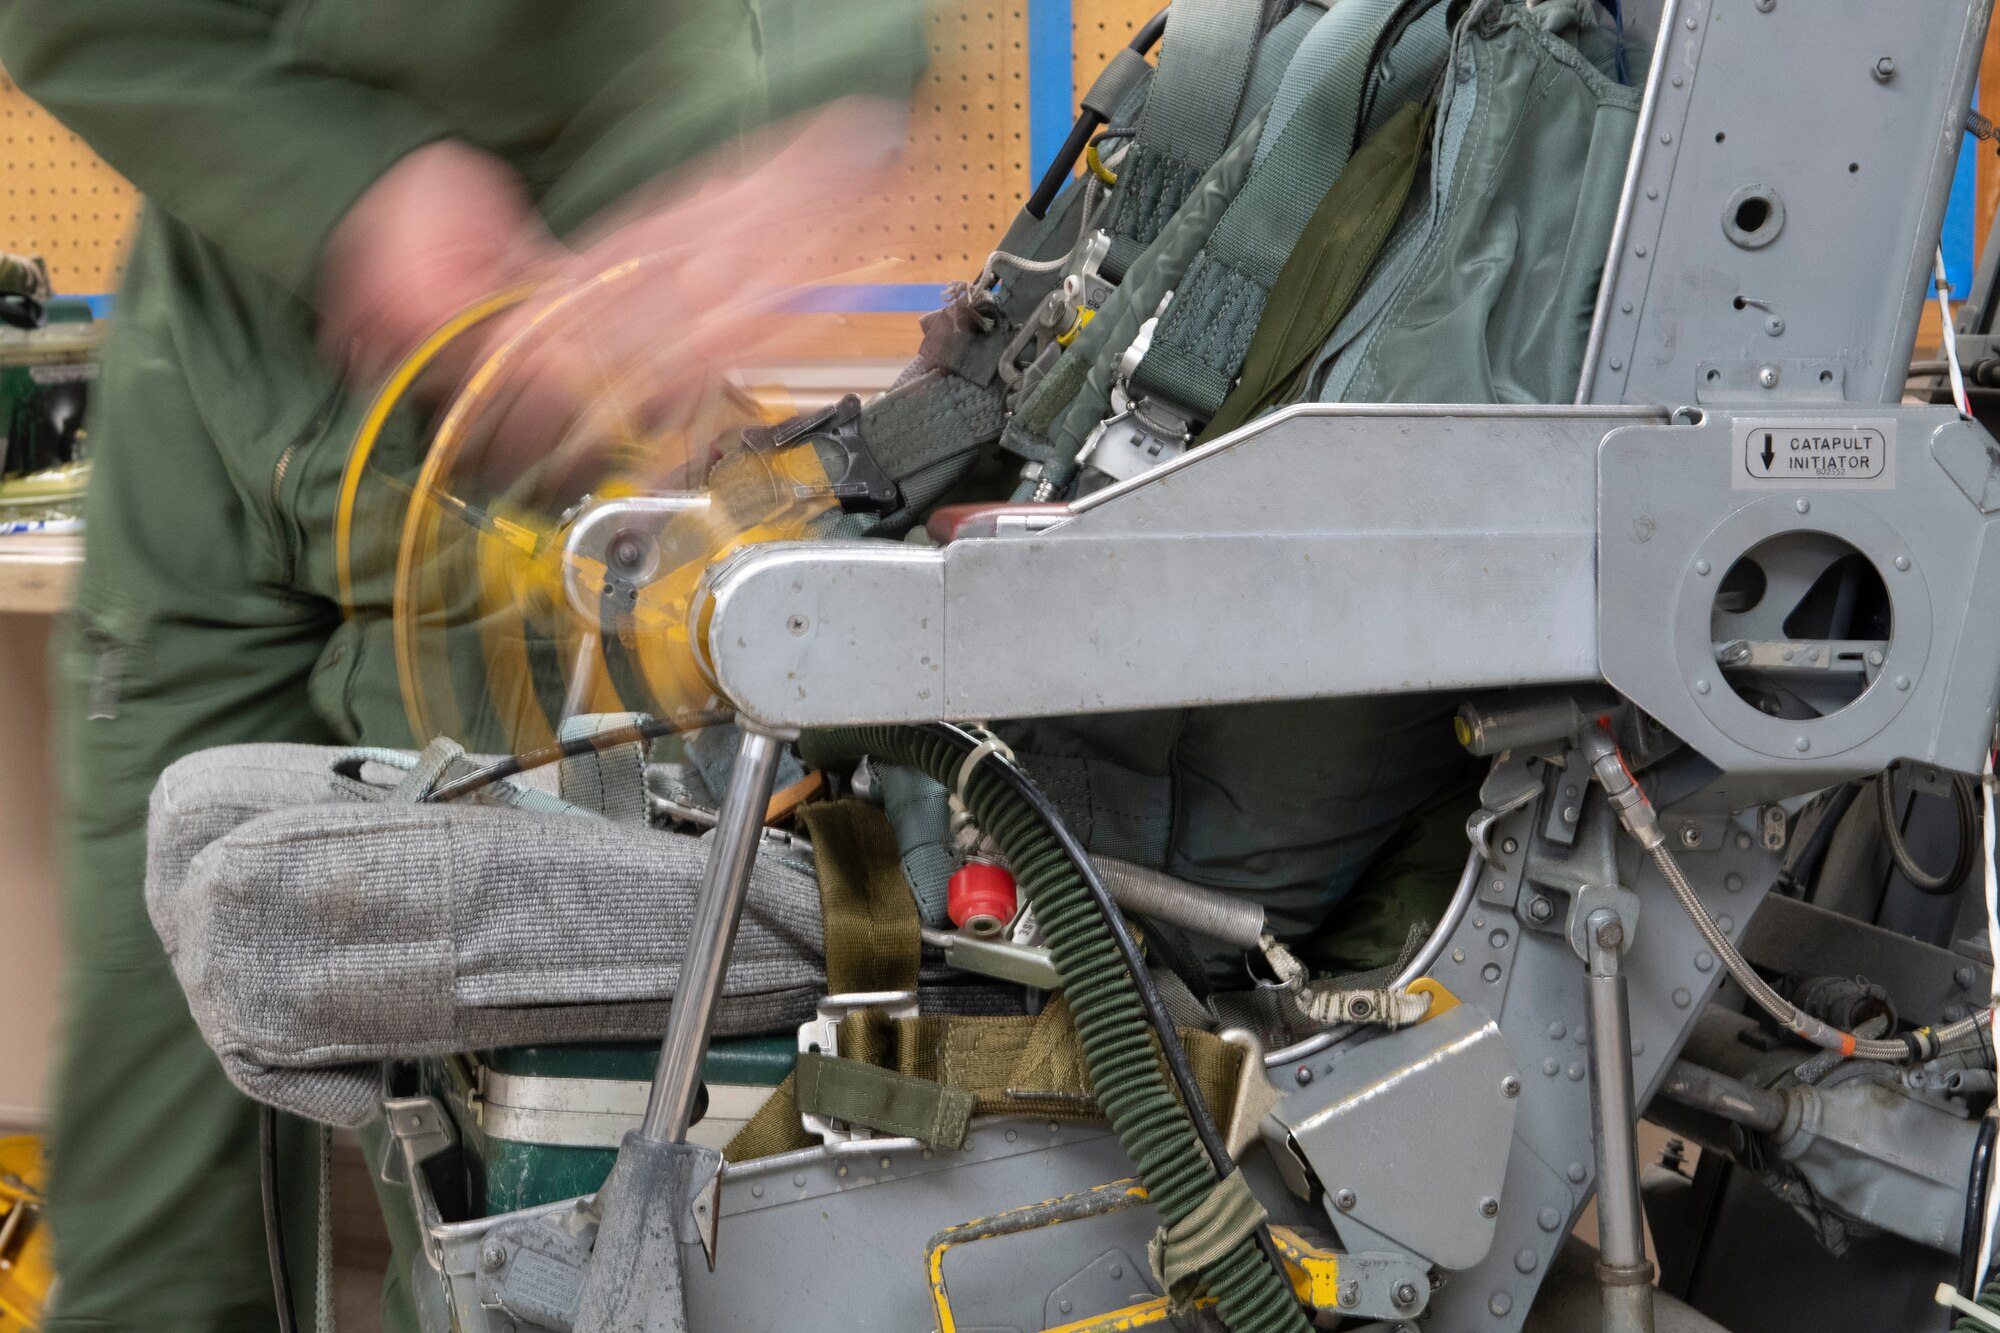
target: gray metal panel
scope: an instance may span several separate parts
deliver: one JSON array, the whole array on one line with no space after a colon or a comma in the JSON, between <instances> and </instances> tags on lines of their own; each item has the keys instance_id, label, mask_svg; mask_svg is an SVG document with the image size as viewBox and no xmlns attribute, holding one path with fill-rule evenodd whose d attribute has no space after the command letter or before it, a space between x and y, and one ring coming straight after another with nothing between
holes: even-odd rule
<instances>
[{"instance_id":1,"label":"gray metal panel","mask_svg":"<svg viewBox=\"0 0 2000 1333\"><path fill-rule=\"evenodd\" d=\"M1596 678L1593 453L1617 417L1565 408L1348 408L1305 404L1072 507L1073 517L1040 532L961 540L940 549L864 545L754 548L712 575L711 667L721 690L752 716L782 726L1067 714L1219 703L1556 682Z\"/></svg>"},{"instance_id":2,"label":"gray metal panel","mask_svg":"<svg viewBox=\"0 0 2000 1333\"><path fill-rule=\"evenodd\" d=\"M1897 758L1923 759L1963 771L1978 771L1993 723L2000 657L2000 573L1989 519L1934 457L1968 451L1954 436L1985 433L1946 409L1877 409L1864 415L1887 424L1896 439L1890 484L1834 481L1771 487L1734 485L1743 464L1736 420L1714 412L1700 426L1626 428L1608 435L1600 454L1599 630L1605 678L1739 782L1780 774L1799 792L1847 776L1878 771ZM1709 618L1715 587L1739 556L1766 537L1788 532L1827 533L1850 543L1870 559L1889 592L1895 625L1886 660L1873 684L1847 707L1814 720L1787 721L1761 713L1734 694L1717 671ZM1858 420L1801 412L1802 424Z\"/></svg>"},{"instance_id":3,"label":"gray metal panel","mask_svg":"<svg viewBox=\"0 0 2000 1333\"><path fill-rule=\"evenodd\" d=\"M1989 0L1678 0L1655 55L1662 77L1636 155L1581 397L1586 401L1687 403L1703 400L1709 371L1734 399L1776 402L1823 389L1818 375L1784 374L1767 390L1753 373L1767 362L1818 363L1853 402L1897 402L1956 161L1986 26ZM1766 191L1783 209L1777 234L1740 244L1724 232L1731 201L1747 191Z\"/></svg>"}]
</instances>

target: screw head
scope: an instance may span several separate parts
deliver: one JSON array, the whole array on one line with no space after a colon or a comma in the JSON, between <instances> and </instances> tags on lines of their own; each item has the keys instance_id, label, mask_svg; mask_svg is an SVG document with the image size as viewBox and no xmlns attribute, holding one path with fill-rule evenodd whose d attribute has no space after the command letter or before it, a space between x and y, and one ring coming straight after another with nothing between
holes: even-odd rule
<instances>
[{"instance_id":1,"label":"screw head","mask_svg":"<svg viewBox=\"0 0 2000 1333\"><path fill-rule=\"evenodd\" d=\"M1399 1307L1406 1308L1414 1304L1419 1296L1414 1284L1406 1281L1398 1284L1392 1291L1392 1302Z\"/></svg>"},{"instance_id":2,"label":"screw head","mask_svg":"<svg viewBox=\"0 0 2000 1333\"><path fill-rule=\"evenodd\" d=\"M1679 837L1683 846L1690 849L1700 848L1702 841L1702 835L1699 828L1691 824L1682 827Z\"/></svg>"},{"instance_id":3,"label":"screw head","mask_svg":"<svg viewBox=\"0 0 2000 1333\"><path fill-rule=\"evenodd\" d=\"M786 624L788 631L795 636L802 636L807 632L810 623L807 617L799 614L795 614L788 617Z\"/></svg>"},{"instance_id":4,"label":"screw head","mask_svg":"<svg viewBox=\"0 0 2000 1333\"><path fill-rule=\"evenodd\" d=\"M494 1272L505 1266L506 1260L506 1254L503 1248L496 1244L488 1244L481 1249L481 1265L487 1272Z\"/></svg>"},{"instance_id":5,"label":"screw head","mask_svg":"<svg viewBox=\"0 0 2000 1333\"><path fill-rule=\"evenodd\" d=\"M1502 853L1511 855L1518 850L1519 845L1516 839L1510 837L1502 840Z\"/></svg>"},{"instance_id":6,"label":"screw head","mask_svg":"<svg viewBox=\"0 0 2000 1333\"><path fill-rule=\"evenodd\" d=\"M1768 336L1775 337L1781 336L1785 330L1785 323L1781 317L1771 316L1765 320L1765 327Z\"/></svg>"},{"instance_id":7,"label":"screw head","mask_svg":"<svg viewBox=\"0 0 2000 1333\"><path fill-rule=\"evenodd\" d=\"M1776 365L1766 364L1758 370L1758 380L1761 386L1767 389L1775 388L1780 383L1780 371Z\"/></svg>"},{"instance_id":8,"label":"screw head","mask_svg":"<svg viewBox=\"0 0 2000 1333\"><path fill-rule=\"evenodd\" d=\"M1313 1079L1313 1072L1308 1066L1300 1065L1295 1072L1295 1080L1301 1087L1310 1084Z\"/></svg>"},{"instance_id":9,"label":"screw head","mask_svg":"<svg viewBox=\"0 0 2000 1333\"><path fill-rule=\"evenodd\" d=\"M1521 1090L1521 1085L1518 1078L1510 1075L1504 1078L1501 1085L1503 1096L1510 1099L1518 1097Z\"/></svg>"},{"instance_id":10,"label":"screw head","mask_svg":"<svg viewBox=\"0 0 2000 1333\"><path fill-rule=\"evenodd\" d=\"M1356 1206L1357 1198L1353 1190L1342 1188L1335 1193L1334 1200L1337 1208L1342 1212L1350 1211Z\"/></svg>"},{"instance_id":11,"label":"screw head","mask_svg":"<svg viewBox=\"0 0 2000 1333\"><path fill-rule=\"evenodd\" d=\"M1487 1196L1480 1200L1478 1209L1481 1216L1489 1219L1497 1216L1500 1206L1498 1198Z\"/></svg>"},{"instance_id":12,"label":"screw head","mask_svg":"<svg viewBox=\"0 0 2000 1333\"><path fill-rule=\"evenodd\" d=\"M1360 1291L1358 1282L1351 1280L1340 1282L1337 1292L1338 1304L1343 1307L1350 1307L1359 1303Z\"/></svg>"},{"instance_id":13,"label":"screw head","mask_svg":"<svg viewBox=\"0 0 2000 1333\"><path fill-rule=\"evenodd\" d=\"M644 545L637 535L620 531L609 544L607 553L610 563L620 571L629 572L640 565L644 557Z\"/></svg>"},{"instance_id":14,"label":"screw head","mask_svg":"<svg viewBox=\"0 0 2000 1333\"><path fill-rule=\"evenodd\" d=\"M1348 1003L1348 1013L1350 1018L1357 1021L1366 1020L1373 1013L1373 1004L1365 997L1357 996Z\"/></svg>"},{"instance_id":15,"label":"screw head","mask_svg":"<svg viewBox=\"0 0 2000 1333\"><path fill-rule=\"evenodd\" d=\"M1601 947L1608 949L1619 949L1624 941L1624 930L1621 922L1614 919L1603 923L1598 928L1595 935L1596 941Z\"/></svg>"}]
</instances>

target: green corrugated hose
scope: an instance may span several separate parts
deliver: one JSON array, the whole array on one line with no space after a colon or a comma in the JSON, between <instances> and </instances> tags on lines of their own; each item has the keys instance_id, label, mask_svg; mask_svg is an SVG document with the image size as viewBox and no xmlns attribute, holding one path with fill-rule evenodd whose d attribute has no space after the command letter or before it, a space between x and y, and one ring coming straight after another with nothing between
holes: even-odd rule
<instances>
[{"instance_id":1,"label":"green corrugated hose","mask_svg":"<svg viewBox=\"0 0 2000 1333\"><path fill-rule=\"evenodd\" d=\"M1976 1303L1982 1307L2000 1314L2000 1278L1987 1283L1980 1293ZM1977 1321L1971 1315L1961 1315L1952 1326L1952 1333L1991 1333L1990 1327Z\"/></svg>"},{"instance_id":2,"label":"green corrugated hose","mask_svg":"<svg viewBox=\"0 0 2000 1333\"><path fill-rule=\"evenodd\" d=\"M1123 1147L1137 1166L1153 1205L1170 1227L1189 1215L1218 1181L1218 1173L1164 1073L1160 1049L1145 1015L1137 987L1081 875L1056 833L989 760L976 766L965 785L964 800L976 824L998 843L1032 907L1065 985L1091 1085ZM1234 1333L1304 1333L1310 1328L1284 1276L1255 1239L1244 1239L1202 1275L1224 1324ZM881 726L832 729L808 734L800 741L800 754L812 763L865 755L920 770L948 788L956 787L966 752L950 735L924 728Z\"/></svg>"}]
</instances>

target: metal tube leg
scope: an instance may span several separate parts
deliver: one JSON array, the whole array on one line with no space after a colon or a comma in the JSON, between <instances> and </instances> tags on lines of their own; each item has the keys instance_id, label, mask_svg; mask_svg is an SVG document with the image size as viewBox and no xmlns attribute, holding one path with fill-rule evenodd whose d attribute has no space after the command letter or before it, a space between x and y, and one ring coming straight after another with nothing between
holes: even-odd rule
<instances>
[{"instance_id":1,"label":"metal tube leg","mask_svg":"<svg viewBox=\"0 0 2000 1333\"><path fill-rule=\"evenodd\" d=\"M626 1135L612 1173L598 1196L599 1230L578 1302L575 1333L687 1333L683 1256L698 1241L709 1250L711 1261L721 1154L684 1142L699 1091L702 1061L755 861L782 743L778 737L746 725L714 834L642 1127ZM695 1216L704 1194L706 1220Z\"/></svg>"},{"instance_id":2,"label":"metal tube leg","mask_svg":"<svg viewBox=\"0 0 2000 1333\"><path fill-rule=\"evenodd\" d=\"M640 1133L661 1142L682 1142L692 1118L711 1022L719 999L759 844L783 742L775 736L742 723L742 741L720 810L651 1090Z\"/></svg>"},{"instance_id":3,"label":"metal tube leg","mask_svg":"<svg viewBox=\"0 0 2000 1333\"><path fill-rule=\"evenodd\" d=\"M1586 925L1589 940L1588 1001L1600 1259L1605 1333L1653 1333L1652 1264L1646 1259L1637 1155L1635 1095L1632 1080L1627 983L1622 971L1623 926L1615 911L1593 912Z\"/></svg>"}]
</instances>

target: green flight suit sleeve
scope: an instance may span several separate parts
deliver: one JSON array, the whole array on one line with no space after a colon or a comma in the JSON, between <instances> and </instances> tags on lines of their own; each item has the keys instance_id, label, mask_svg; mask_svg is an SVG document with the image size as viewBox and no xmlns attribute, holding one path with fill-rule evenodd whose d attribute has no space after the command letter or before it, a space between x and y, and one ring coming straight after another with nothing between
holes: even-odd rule
<instances>
[{"instance_id":1,"label":"green flight suit sleeve","mask_svg":"<svg viewBox=\"0 0 2000 1333\"><path fill-rule=\"evenodd\" d=\"M16 82L140 189L153 204L304 299L310 301L324 244L336 223L373 181L404 154L450 133L444 124L407 96L292 64L283 49L276 0L0 0L0 62Z\"/></svg>"}]
</instances>

